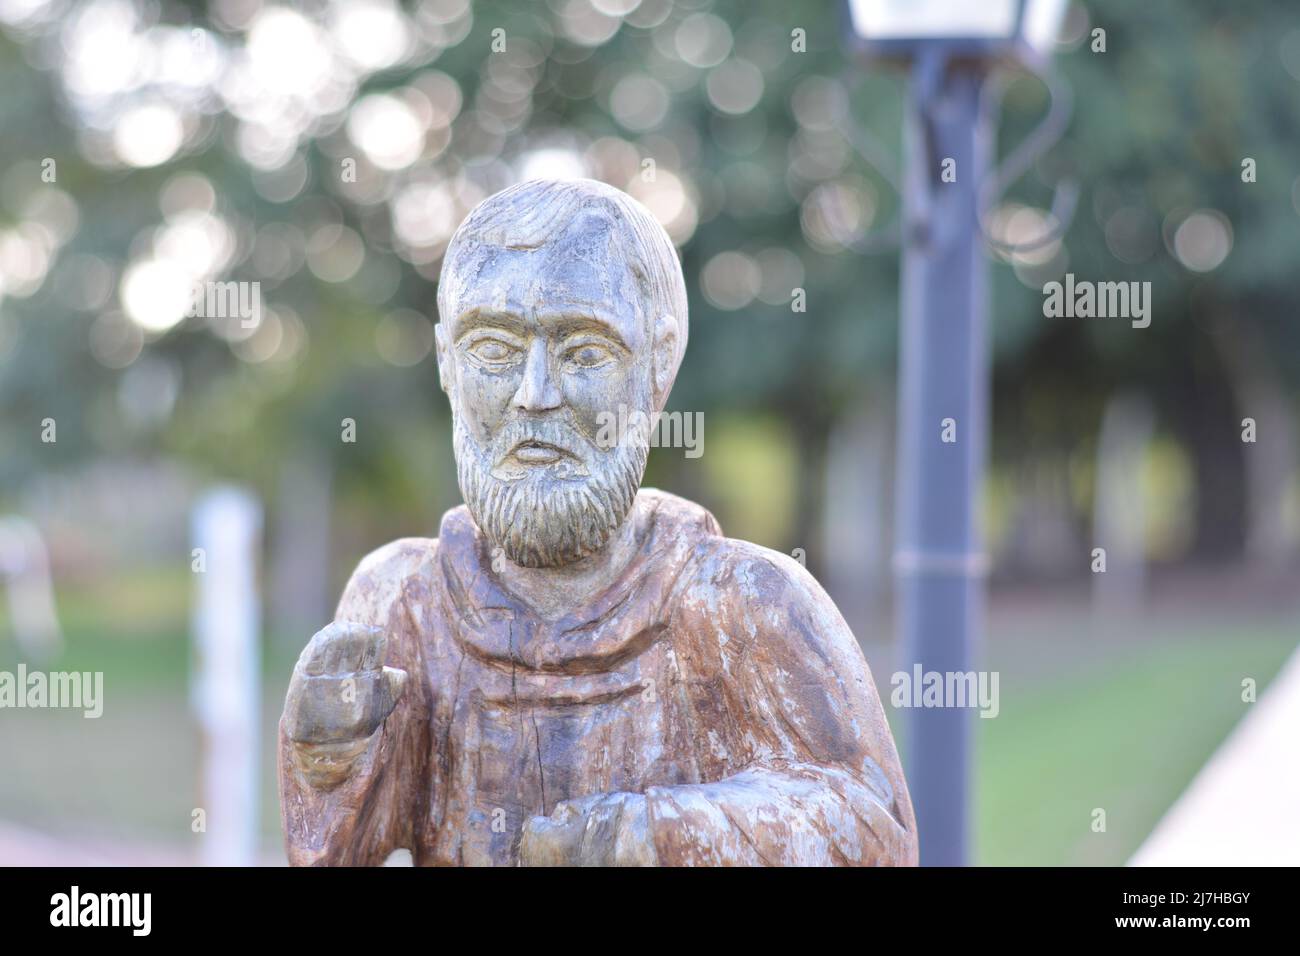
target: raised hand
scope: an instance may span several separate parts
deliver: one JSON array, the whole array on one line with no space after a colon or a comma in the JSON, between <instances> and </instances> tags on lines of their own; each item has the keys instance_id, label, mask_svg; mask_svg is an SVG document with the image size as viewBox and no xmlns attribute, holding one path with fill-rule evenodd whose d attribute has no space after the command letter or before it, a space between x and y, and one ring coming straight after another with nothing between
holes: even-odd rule
<instances>
[{"instance_id":1,"label":"raised hand","mask_svg":"<svg viewBox=\"0 0 1300 956\"><path fill-rule=\"evenodd\" d=\"M405 670L383 666L387 637L381 628L341 621L333 623L316 633L300 655L291 679L285 703L284 722L286 735L294 743L300 768L315 786L330 786L342 780L371 737L395 707L405 689L408 676Z\"/></svg>"}]
</instances>

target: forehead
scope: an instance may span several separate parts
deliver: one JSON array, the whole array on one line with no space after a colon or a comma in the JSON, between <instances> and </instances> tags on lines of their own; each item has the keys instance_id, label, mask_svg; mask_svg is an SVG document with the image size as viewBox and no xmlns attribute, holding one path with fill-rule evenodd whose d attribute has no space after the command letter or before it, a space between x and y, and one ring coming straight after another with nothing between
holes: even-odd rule
<instances>
[{"instance_id":1,"label":"forehead","mask_svg":"<svg viewBox=\"0 0 1300 956\"><path fill-rule=\"evenodd\" d=\"M616 331L631 346L644 339L644 314L642 292L620 239L620 225L607 213L596 210L583 210L561 231L534 248L511 248L486 242L461 254L455 263L456 287L450 302L454 335L474 311L507 312L526 319L541 313L565 313L599 318L616 326Z\"/></svg>"}]
</instances>

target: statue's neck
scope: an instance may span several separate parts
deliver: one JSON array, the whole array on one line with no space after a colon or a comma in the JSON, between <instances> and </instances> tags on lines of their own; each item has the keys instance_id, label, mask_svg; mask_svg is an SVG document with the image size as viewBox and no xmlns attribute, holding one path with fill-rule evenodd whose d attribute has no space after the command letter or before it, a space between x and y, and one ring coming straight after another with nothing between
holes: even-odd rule
<instances>
[{"instance_id":1,"label":"statue's neck","mask_svg":"<svg viewBox=\"0 0 1300 956\"><path fill-rule=\"evenodd\" d=\"M556 568L529 568L514 563L504 556L494 569L502 584L544 620L553 621L572 611L588 604L607 589L624 570L636 554L643 540L646 529L646 517L638 499L602 549L571 564Z\"/></svg>"}]
</instances>

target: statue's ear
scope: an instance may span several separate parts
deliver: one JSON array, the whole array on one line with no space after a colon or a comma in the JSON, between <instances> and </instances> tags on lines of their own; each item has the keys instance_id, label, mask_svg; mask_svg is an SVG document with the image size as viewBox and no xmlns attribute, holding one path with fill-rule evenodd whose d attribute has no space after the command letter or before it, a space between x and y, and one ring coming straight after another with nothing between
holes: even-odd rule
<instances>
[{"instance_id":1,"label":"statue's ear","mask_svg":"<svg viewBox=\"0 0 1300 956\"><path fill-rule=\"evenodd\" d=\"M663 314L656 322L653 345L652 381L656 408L662 410L676 375L677 366L678 325L675 317Z\"/></svg>"},{"instance_id":2,"label":"statue's ear","mask_svg":"<svg viewBox=\"0 0 1300 956\"><path fill-rule=\"evenodd\" d=\"M440 384L443 391L450 394L452 370L450 354L445 325L439 322L434 325L437 363Z\"/></svg>"}]
</instances>

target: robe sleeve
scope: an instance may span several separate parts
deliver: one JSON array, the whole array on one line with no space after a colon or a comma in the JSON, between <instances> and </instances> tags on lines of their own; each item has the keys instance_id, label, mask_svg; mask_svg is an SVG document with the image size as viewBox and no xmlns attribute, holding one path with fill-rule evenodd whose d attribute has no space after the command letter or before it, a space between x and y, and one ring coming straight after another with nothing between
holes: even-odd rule
<instances>
[{"instance_id":1,"label":"robe sleeve","mask_svg":"<svg viewBox=\"0 0 1300 956\"><path fill-rule=\"evenodd\" d=\"M334 786L313 786L300 769L282 717L279 730L279 776L282 822L288 859L293 866L328 865L378 866L397 848L409 848L418 860L417 840L430 810L427 767L430 757L429 686L423 651L404 599L405 583L430 556L435 542L407 538L379 549L362 561L347 585L334 619L382 627L388 636L384 665L407 671L406 689L391 714L369 739L345 778Z\"/></svg>"},{"instance_id":2,"label":"robe sleeve","mask_svg":"<svg viewBox=\"0 0 1300 956\"><path fill-rule=\"evenodd\" d=\"M730 713L730 752L745 755L744 765L715 782L650 788L646 792L648 825L658 861L664 865L916 865L918 848L914 816L892 737L863 652L830 598L801 566L782 555L756 548L739 560L724 561L705 571L712 595L696 599L700 612L690 625L709 645L722 644L711 681L714 708ZM697 656L707 658L711 648L702 645Z\"/></svg>"}]
</instances>

